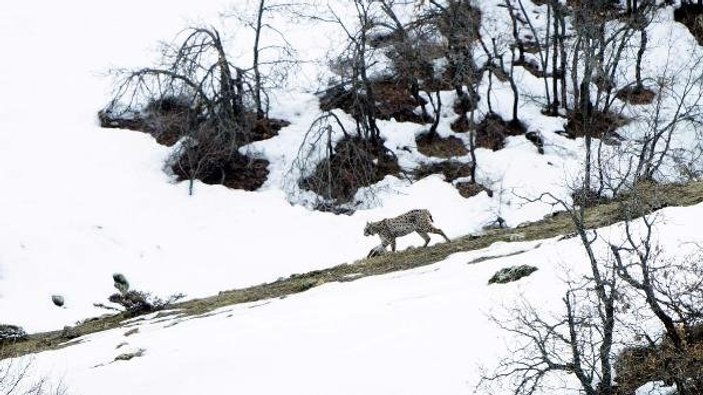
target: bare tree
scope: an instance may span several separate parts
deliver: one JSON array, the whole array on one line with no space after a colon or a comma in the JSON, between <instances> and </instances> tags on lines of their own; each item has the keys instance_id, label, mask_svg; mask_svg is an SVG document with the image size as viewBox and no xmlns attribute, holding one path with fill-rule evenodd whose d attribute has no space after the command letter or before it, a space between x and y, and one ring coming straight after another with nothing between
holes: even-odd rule
<instances>
[{"instance_id":1,"label":"bare tree","mask_svg":"<svg viewBox=\"0 0 703 395\"><path fill-rule=\"evenodd\" d=\"M68 394L68 388L61 382L52 382L47 378L40 378L33 381L31 377L33 364L31 358L11 358L0 360L0 395L64 395ZM0 355L3 355L2 350L0 350Z\"/></svg>"},{"instance_id":2,"label":"bare tree","mask_svg":"<svg viewBox=\"0 0 703 395\"><path fill-rule=\"evenodd\" d=\"M676 384L678 394L691 395L700 393L703 388L703 379L701 357L698 348L703 342L703 295L701 291L703 270L700 247L681 263L662 257L662 251L655 238L656 215L637 217L652 204L656 204L659 190L655 187L633 194L634 198L623 205L624 227L624 240L619 243L610 243L610 249L613 255L617 275L641 296L644 306L663 326L664 337L657 342L658 334L640 329L641 335L648 340L647 349L659 353L659 357L650 357L650 362L638 361L629 361L629 366L620 367L627 372L621 380L624 386L636 388L646 381L663 380ZM639 225L637 230L634 225Z\"/></svg>"},{"instance_id":3,"label":"bare tree","mask_svg":"<svg viewBox=\"0 0 703 395\"><path fill-rule=\"evenodd\" d=\"M227 17L234 17L242 24L250 28L254 35L252 45L252 66L246 69L245 75L250 75L253 105L258 119L268 118L269 103L268 92L272 89L279 86L287 79L288 73L296 68L299 62L296 50L286 38L285 33L279 30L272 22L274 16L299 15L305 7L304 2L278 2L267 0L257 0L254 12L246 12L246 10L239 10L226 14Z\"/></svg>"},{"instance_id":4,"label":"bare tree","mask_svg":"<svg viewBox=\"0 0 703 395\"><path fill-rule=\"evenodd\" d=\"M259 35L264 26L262 21L258 28L254 49L257 53L254 67L246 69L235 65L229 58L219 31L212 27L197 27L184 30L173 44L162 45L160 65L133 70L119 70L115 72L117 80L112 100L100 114L102 120L123 119L132 120L144 130L151 131L149 125L163 125L174 128L176 135L171 137L171 144L182 138L166 165L181 179L190 180L189 192L193 193L193 183L197 178L209 183L223 183L230 174L256 168L255 160L239 152L239 148L263 137L261 130L271 127L261 119L267 115L268 101L262 101L265 90L258 55L262 50L259 46Z\"/></svg>"},{"instance_id":5,"label":"bare tree","mask_svg":"<svg viewBox=\"0 0 703 395\"><path fill-rule=\"evenodd\" d=\"M574 375L584 393L592 395L613 394L612 374L613 348L615 343L616 319L620 282L613 265L605 265L603 259L595 252L594 245L598 240L598 231L586 229L584 206L574 206L548 192L531 201L544 201L564 209L571 220L587 257L590 269L587 275L575 281L571 281L562 299L564 310L562 314L555 317L548 318L527 303L512 310L508 313L515 318L508 323L498 323L499 327L520 337L524 345L512 351L511 356L501 361L495 372L484 376L482 386L509 378L515 379L513 394L531 394L542 388L545 379L554 374Z\"/></svg>"}]
</instances>

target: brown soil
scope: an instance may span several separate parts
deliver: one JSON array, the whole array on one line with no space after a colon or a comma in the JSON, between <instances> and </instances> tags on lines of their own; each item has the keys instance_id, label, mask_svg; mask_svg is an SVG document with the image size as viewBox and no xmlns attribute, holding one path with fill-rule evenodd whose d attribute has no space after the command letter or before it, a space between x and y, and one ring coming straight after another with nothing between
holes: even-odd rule
<instances>
[{"instance_id":1,"label":"brown soil","mask_svg":"<svg viewBox=\"0 0 703 395\"><path fill-rule=\"evenodd\" d=\"M233 189L240 189L250 191L254 191L261 187L266 180L269 172L267 168L270 163L266 160L237 154L228 161L222 160L218 161L214 161L205 165L199 172L197 178L204 183L212 185L223 185ZM171 168L178 181L184 181L189 179L190 169L187 161L182 156Z\"/></svg>"},{"instance_id":2,"label":"brown soil","mask_svg":"<svg viewBox=\"0 0 703 395\"><path fill-rule=\"evenodd\" d=\"M421 165L412 172L415 179L420 179L428 176L432 174L443 174L446 181L450 182L462 177L467 177L471 175L471 165L454 160L445 161L436 163L426 163Z\"/></svg>"},{"instance_id":3,"label":"brown soil","mask_svg":"<svg viewBox=\"0 0 703 395\"><path fill-rule=\"evenodd\" d=\"M506 137L520 135L524 134L526 130L522 123L512 121L506 122L501 117L496 114L489 114L477 125L476 134L476 146L493 150L501 150L504 146L504 141Z\"/></svg>"},{"instance_id":4,"label":"brown soil","mask_svg":"<svg viewBox=\"0 0 703 395\"><path fill-rule=\"evenodd\" d=\"M377 112L375 115L378 119L389 120L391 118L399 122L411 122L421 124L431 123L433 120L429 115L426 117L415 112L416 107L426 104L426 102L416 100L411 94L408 88L396 81L392 80L374 81L371 86L377 106L376 107ZM320 109L324 111L329 111L335 109L340 109L355 117L359 116L356 100L365 100L365 98L356 95L351 91L339 86L335 86L327 90L324 95L320 98Z\"/></svg>"},{"instance_id":5,"label":"brown soil","mask_svg":"<svg viewBox=\"0 0 703 395\"><path fill-rule=\"evenodd\" d=\"M470 182L460 182L455 185L461 196L465 198L469 198L475 196L484 191L486 191L489 197L493 196L492 195L492 191L486 188L479 184Z\"/></svg>"},{"instance_id":6,"label":"brown soil","mask_svg":"<svg viewBox=\"0 0 703 395\"><path fill-rule=\"evenodd\" d=\"M635 105L650 104L653 100L656 95L655 92L642 86L630 86L624 88L620 90L616 93L616 97L621 100Z\"/></svg>"},{"instance_id":7,"label":"brown soil","mask_svg":"<svg viewBox=\"0 0 703 395\"><path fill-rule=\"evenodd\" d=\"M573 138L583 137L587 135L594 138L601 138L615 135L615 130L620 127L628 123L628 119L620 115L611 113L605 113L598 111L592 111L590 118L586 118L581 111L572 111L568 117L568 122L566 126L566 132L568 137Z\"/></svg>"},{"instance_id":8,"label":"brown soil","mask_svg":"<svg viewBox=\"0 0 703 395\"><path fill-rule=\"evenodd\" d=\"M417 147L419 152L427 156L432 156L436 157L447 158L466 155L468 152L462 140L454 136L443 138L435 133L426 133L417 137L416 141Z\"/></svg>"},{"instance_id":9,"label":"brown soil","mask_svg":"<svg viewBox=\"0 0 703 395\"><path fill-rule=\"evenodd\" d=\"M314 174L300 181L300 188L312 191L321 196L326 200L331 200L338 204L348 203L360 188L374 184L381 180L387 175L400 173L400 168L397 163L397 159L383 147L382 142L374 144L359 138L346 138L337 143L334 149L334 154L317 165Z\"/></svg>"},{"instance_id":10,"label":"brown soil","mask_svg":"<svg viewBox=\"0 0 703 395\"><path fill-rule=\"evenodd\" d=\"M674 20L685 25L696 39L699 45L703 45L703 5L692 3L681 4L674 12Z\"/></svg>"}]
</instances>

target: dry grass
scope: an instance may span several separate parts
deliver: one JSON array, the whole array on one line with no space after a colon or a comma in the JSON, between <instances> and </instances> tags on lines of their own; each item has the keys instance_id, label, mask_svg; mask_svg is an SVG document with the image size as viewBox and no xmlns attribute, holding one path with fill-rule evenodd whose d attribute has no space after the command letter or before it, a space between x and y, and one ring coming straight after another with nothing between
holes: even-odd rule
<instances>
[{"instance_id":1,"label":"dry grass","mask_svg":"<svg viewBox=\"0 0 703 395\"><path fill-rule=\"evenodd\" d=\"M498 229L489 231L480 236L467 235L446 243L441 243L425 248L416 248L335 266L331 268L293 275L287 278L242 289L224 291L214 296L182 302L168 307L186 316L201 315L225 306L274 298L283 298L289 295L302 292L325 283L353 281L360 278L414 268L439 262L454 253L485 248L497 241L505 241L516 229ZM67 330L33 334L26 341L9 344L0 350L0 359L15 356L62 348L81 341L67 342L72 338L119 327L126 318L122 313L87 321ZM641 214L667 206L689 206L703 201L703 182L695 182L684 185L659 185L644 183L637 186L636 194L640 199ZM558 213L542 220L520 226L519 231L524 240L537 240L571 233L576 229L566 213ZM591 228L603 227L622 220L622 199L586 209L586 227Z\"/></svg>"}]
</instances>

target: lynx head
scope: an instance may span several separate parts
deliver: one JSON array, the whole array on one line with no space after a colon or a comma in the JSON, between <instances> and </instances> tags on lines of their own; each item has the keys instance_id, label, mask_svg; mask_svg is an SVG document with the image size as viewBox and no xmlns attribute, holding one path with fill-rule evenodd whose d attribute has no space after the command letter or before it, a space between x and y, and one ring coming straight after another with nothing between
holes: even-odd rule
<instances>
[{"instance_id":1,"label":"lynx head","mask_svg":"<svg viewBox=\"0 0 703 395\"><path fill-rule=\"evenodd\" d=\"M377 233L377 231L375 228L375 223L369 222L367 222L364 230L364 234L365 236L369 236Z\"/></svg>"}]
</instances>

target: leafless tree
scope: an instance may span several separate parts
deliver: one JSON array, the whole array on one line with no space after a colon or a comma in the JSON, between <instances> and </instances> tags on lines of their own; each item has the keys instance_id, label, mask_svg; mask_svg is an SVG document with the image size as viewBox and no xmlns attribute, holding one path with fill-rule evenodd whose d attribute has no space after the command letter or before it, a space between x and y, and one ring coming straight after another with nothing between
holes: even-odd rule
<instances>
[{"instance_id":1,"label":"leafless tree","mask_svg":"<svg viewBox=\"0 0 703 395\"><path fill-rule=\"evenodd\" d=\"M654 102L641 118L644 133L637 139L635 149L636 165L634 169L635 178L641 180L653 180L657 178L662 167L672 160L672 156L678 152L683 155L679 150L675 149L676 137L681 134L683 130L700 133L702 124L700 120L703 113L703 104L700 93L703 88L703 77L695 71L703 62L703 57L699 55L690 58L690 61L679 67L672 67L667 63L659 78L654 82L654 88L657 92ZM688 155L698 156L699 147L687 146L686 150Z\"/></svg>"},{"instance_id":2,"label":"leafless tree","mask_svg":"<svg viewBox=\"0 0 703 395\"><path fill-rule=\"evenodd\" d=\"M286 38L285 33L280 31L272 22L272 17L289 15L298 15L307 5L303 2L279 2L268 0L257 0L254 12L246 12L246 10L239 10L226 14L227 17L234 17L242 24L250 28L254 34L252 46L252 64L245 75L251 74L252 96L253 104L258 119L268 118L269 103L268 91L279 86L287 79L288 73L296 68L299 62L296 50ZM267 36L274 36L267 40Z\"/></svg>"},{"instance_id":3,"label":"leafless tree","mask_svg":"<svg viewBox=\"0 0 703 395\"><path fill-rule=\"evenodd\" d=\"M111 101L100 114L102 120L121 119L134 120L141 130L151 131L153 124L177 130L170 143L182 139L167 162L167 167L177 174L179 178L190 180L189 192L193 193L193 182L198 178L210 183L223 182L229 173L245 170L253 166L254 159L240 153L239 148L260 138L261 130L270 127L261 119L268 115L268 100L264 100L267 85L260 68L264 62L258 57L264 49L260 45L260 37L265 26L263 13L270 11L262 1L255 27L257 35L253 46L255 62L251 68L243 68L236 65L230 60L219 31L213 27L193 27L181 32L174 43L162 45L160 62L158 66L141 68L136 70L117 70L115 74L117 78L116 87Z\"/></svg>"},{"instance_id":4,"label":"leafless tree","mask_svg":"<svg viewBox=\"0 0 703 395\"><path fill-rule=\"evenodd\" d=\"M344 32L347 38L346 45L336 61L339 67L337 69L341 79L341 88L350 92L352 103L351 107L352 115L356 122L356 131L357 137L381 145L380 131L377 124L377 117L376 98L372 81L369 75L369 71L373 64L372 56L374 51L369 44L369 33L376 25L378 11L373 2L361 0L353 0L356 13L355 26L344 21L331 7L329 10L335 22Z\"/></svg>"},{"instance_id":5,"label":"leafless tree","mask_svg":"<svg viewBox=\"0 0 703 395\"><path fill-rule=\"evenodd\" d=\"M613 265L604 265L604 259L595 252L594 245L598 240L598 231L586 229L585 210L582 206L575 206L549 193L545 193L533 201L544 201L564 209L571 220L587 257L590 269L587 276L570 282L561 301L564 309L562 314L548 318L527 303L512 310L508 313L515 318L507 323L498 323L499 327L520 337L523 345L512 352L511 356L501 361L495 372L484 376L482 386L509 378L514 379L513 394L531 394L542 388L545 379L554 374L573 375L578 381L584 393L594 395L612 394L612 368L614 339L620 282Z\"/></svg>"},{"instance_id":6,"label":"leafless tree","mask_svg":"<svg viewBox=\"0 0 703 395\"><path fill-rule=\"evenodd\" d=\"M41 378L35 381L31 380L32 359L26 357L22 358L11 358L0 360L0 395L64 395L68 394L68 389L62 382L52 383L48 378ZM0 350L0 355L3 355L2 350Z\"/></svg>"},{"instance_id":7,"label":"leafless tree","mask_svg":"<svg viewBox=\"0 0 703 395\"><path fill-rule=\"evenodd\" d=\"M686 395L699 394L703 388L703 379L700 346L703 342L703 296L701 292L703 269L701 248L697 249L681 261L664 257L660 246L656 241L656 216L641 215L642 208L657 202L658 188L654 186L648 190L636 194L623 206L624 226L624 241L610 244L617 275L642 297L644 307L662 324L664 337L660 339L657 333L650 333L640 328L642 336L648 340L647 347L660 353L660 358L651 358L649 363L642 361L630 361L628 372L622 380L625 384L635 388L648 380L664 380L676 384L677 394Z\"/></svg>"}]
</instances>

